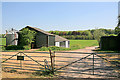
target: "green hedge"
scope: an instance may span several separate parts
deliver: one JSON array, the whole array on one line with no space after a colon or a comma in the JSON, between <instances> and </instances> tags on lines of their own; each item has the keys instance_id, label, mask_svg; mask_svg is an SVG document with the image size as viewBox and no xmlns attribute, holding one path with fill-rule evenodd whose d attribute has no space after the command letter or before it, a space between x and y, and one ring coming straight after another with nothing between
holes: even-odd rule
<instances>
[{"instance_id":1,"label":"green hedge","mask_svg":"<svg viewBox=\"0 0 120 80\"><path fill-rule=\"evenodd\" d=\"M27 50L32 49L30 47L26 46L20 46L14 45L10 45L6 47L6 50Z\"/></svg>"},{"instance_id":2,"label":"green hedge","mask_svg":"<svg viewBox=\"0 0 120 80\"><path fill-rule=\"evenodd\" d=\"M53 51L57 51L66 50L71 50L71 48L67 48L61 47L52 46L50 47L42 47L37 51L48 51L49 49Z\"/></svg>"},{"instance_id":3,"label":"green hedge","mask_svg":"<svg viewBox=\"0 0 120 80\"><path fill-rule=\"evenodd\" d=\"M10 45L6 47L6 50L23 50L24 49L23 46L11 45Z\"/></svg>"}]
</instances>

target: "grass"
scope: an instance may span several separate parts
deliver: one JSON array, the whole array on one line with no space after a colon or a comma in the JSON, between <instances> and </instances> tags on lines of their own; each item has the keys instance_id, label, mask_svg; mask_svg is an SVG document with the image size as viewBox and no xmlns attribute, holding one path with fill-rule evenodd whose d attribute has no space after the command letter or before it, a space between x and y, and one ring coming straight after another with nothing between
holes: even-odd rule
<instances>
[{"instance_id":1,"label":"grass","mask_svg":"<svg viewBox=\"0 0 120 80\"><path fill-rule=\"evenodd\" d=\"M4 45L5 47L6 43L6 38L0 38L0 45Z\"/></svg>"},{"instance_id":2,"label":"grass","mask_svg":"<svg viewBox=\"0 0 120 80\"><path fill-rule=\"evenodd\" d=\"M72 48L76 47L76 49L80 49L79 48L81 49L82 48L94 46L98 46L98 44L97 40L70 40L70 47Z\"/></svg>"},{"instance_id":3,"label":"grass","mask_svg":"<svg viewBox=\"0 0 120 80\"><path fill-rule=\"evenodd\" d=\"M72 50L81 49L87 47L94 46L98 46L98 42L95 40L70 40L70 48L58 47L53 46L51 47L43 47L36 51L48 51L50 49L53 51L59 51Z\"/></svg>"}]
</instances>

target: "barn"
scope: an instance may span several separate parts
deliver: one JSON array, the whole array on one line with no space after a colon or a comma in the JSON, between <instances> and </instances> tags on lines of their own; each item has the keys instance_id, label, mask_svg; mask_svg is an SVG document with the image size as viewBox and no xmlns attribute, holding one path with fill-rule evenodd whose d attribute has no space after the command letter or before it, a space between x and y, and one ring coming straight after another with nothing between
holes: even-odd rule
<instances>
[{"instance_id":1,"label":"barn","mask_svg":"<svg viewBox=\"0 0 120 80\"><path fill-rule=\"evenodd\" d=\"M34 43L31 44L31 47L34 48L39 48L44 46L45 47L53 46L64 47L68 48L69 46L69 42L70 44L69 40L66 39L62 37L57 35L51 34L45 31L38 28L33 27L29 26L24 27L26 28L30 28L28 29L33 30L37 32L36 34ZM19 34L18 36L18 45L19 43Z\"/></svg>"},{"instance_id":2,"label":"barn","mask_svg":"<svg viewBox=\"0 0 120 80\"><path fill-rule=\"evenodd\" d=\"M55 35L55 46L62 47L70 48L69 47L70 41L67 39L57 35Z\"/></svg>"}]
</instances>

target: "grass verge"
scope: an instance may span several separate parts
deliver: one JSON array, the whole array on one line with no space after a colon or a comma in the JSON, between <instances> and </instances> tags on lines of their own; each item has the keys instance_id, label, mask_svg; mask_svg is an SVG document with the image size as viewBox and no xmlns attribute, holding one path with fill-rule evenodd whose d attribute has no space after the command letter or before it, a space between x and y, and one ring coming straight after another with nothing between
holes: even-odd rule
<instances>
[{"instance_id":1,"label":"grass verge","mask_svg":"<svg viewBox=\"0 0 120 80\"><path fill-rule=\"evenodd\" d=\"M73 50L85 48L85 47L98 46L98 44L97 40L70 40L70 48L58 47L54 46L48 47L43 47L36 51L48 51L50 49L53 51L60 51Z\"/></svg>"}]
</instances>

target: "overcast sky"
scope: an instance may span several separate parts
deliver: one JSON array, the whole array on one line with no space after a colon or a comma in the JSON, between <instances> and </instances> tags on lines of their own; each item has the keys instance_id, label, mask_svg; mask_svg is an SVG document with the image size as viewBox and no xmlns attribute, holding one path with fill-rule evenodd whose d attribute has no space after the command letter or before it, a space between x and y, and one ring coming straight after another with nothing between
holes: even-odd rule
<instances>
[{"instance_id":1,"label":"overcast sky","mask_svg":"<svg viewBox=\"0 0 120 80\"><path fill-rule=\"evenodd\" d=\"M12 28L19 30L24 27L28 25L33 27L37 27L46 31L53 30L74 30L83 30L99 28L104 28L113 29L115 28L117 24L118 8L118 3L116 2L3 2L2 7L2 22L3 20L2 32L5 33L5 30L8 30Z\"/></svg>"}]
</instances>

